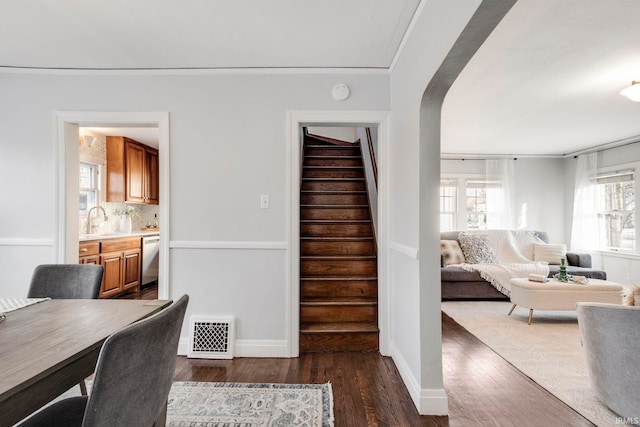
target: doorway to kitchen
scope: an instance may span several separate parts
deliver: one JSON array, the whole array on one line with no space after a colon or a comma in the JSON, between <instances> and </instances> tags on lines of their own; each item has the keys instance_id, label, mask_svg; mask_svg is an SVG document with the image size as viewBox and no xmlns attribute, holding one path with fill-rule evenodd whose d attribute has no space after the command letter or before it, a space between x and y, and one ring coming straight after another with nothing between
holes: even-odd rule
<instances>
[{"instance_id":1,"label":"doorway to kitchen","mask_svg":"<svg viewBox=\"0 0 640 427\"><path fill-rule=\"evenodd\" d=\"M169 153L168 113L112 112L56 112L57 192L55 259L60 263L73 263L78 262L80 236L88 225L99 234L116 234L121 231L120 218L124 216L121 211L128 208L138 214L131 218L136 229L143 233L145 228L150 232L162 230L163 237L169 235L169 156L161 153ZM105 222L101 221L102 230L98 230L93 223L88 223L80 217L80 206L92 198L90 193L78 198L80 191L80 150L86 150L88 144L100 139L112 138L116 133L135 141L141 140L141 146L148 147L150 151L156 150L158 179L157 193L158 205L152 203L136 205L125 203L109 206L105 215L113 218ZM169 245L168 238L162 238L157 246L158 253L157 292L159 298L168 298L170 293L169 284ZM101 163L99 159L89 157L88 165ZM106 188L105 178L100 177L103 181L102 189ZM104 169L101 176L107 176ZM86 152L82 156L86 161Z\"/></svg>"}]
</instances>

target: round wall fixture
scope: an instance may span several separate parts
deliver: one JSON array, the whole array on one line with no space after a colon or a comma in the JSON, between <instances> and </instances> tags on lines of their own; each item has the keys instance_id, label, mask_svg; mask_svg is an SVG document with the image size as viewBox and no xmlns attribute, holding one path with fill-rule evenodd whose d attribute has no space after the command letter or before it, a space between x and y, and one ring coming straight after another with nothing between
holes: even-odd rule
<instances>
[{"instance_id":1,"label":"round wall fixture","mask_svg":"<svg viewBox=\"0 0 640 427\"><path fill-rule=\"evenodd\" d=\"M344 84L338 84L333 87L332 94L333 98L338 101L342 101L348 98L350 94L350 90L348 86Z\"/></svg>"}]
</instances>

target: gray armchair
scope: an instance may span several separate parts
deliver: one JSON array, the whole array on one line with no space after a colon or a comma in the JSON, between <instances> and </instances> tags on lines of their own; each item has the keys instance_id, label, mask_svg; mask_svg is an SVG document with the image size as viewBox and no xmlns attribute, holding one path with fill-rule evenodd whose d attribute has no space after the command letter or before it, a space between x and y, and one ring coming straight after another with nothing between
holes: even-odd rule
<instances>
[{"instance_id":1,"label":"gray armchair","mask_svg":"<svg viewBox=\"0 0 640 427\"><path fill-rule=\"evenodd\" d=\"M166 414L166 405L174 375L178 343L185 313L189 297L185 295L167 308L148 318L132 324L109 337L105 342L98 358L93 386L89 396L74 397L61 400L47 407L21 423L20 427L46 426L51 427L75 427L151 426L155 423L162 425Z\"/></svg>"},{"instance_id":2,"label":"gray armchair","mask_svg":"<svg viewBox=\"0 0 640 427\"><path fill-rule=\"evenodd\" d=\"M590 378L595 394L603 403L620 416L635 419L640 418L640 366L637 361L640 353L640 307L598 303L577 303L577 309L578 319L582 341L587 361Z\"/></svg>"},{"instance_id":3,"label":"gray armchair","mask_svg":"<svg viewBox=\"0 0 640 427\"><path fill-rule=\"evenodd\" d=\"M35 267L27 297L32 298L73 299L98 299L104 270L102 265L86 264L46 264Z\"/></svg>"}]
</instances>

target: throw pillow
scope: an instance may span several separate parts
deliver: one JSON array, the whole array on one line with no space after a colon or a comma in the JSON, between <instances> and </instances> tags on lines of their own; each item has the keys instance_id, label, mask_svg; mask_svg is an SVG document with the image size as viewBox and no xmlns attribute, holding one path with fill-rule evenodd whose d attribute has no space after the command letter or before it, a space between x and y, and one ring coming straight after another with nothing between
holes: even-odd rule
<instances>
[{"instance_id":1,"label":"throw pillow","mask_svg":"<svg viewBox=\"0 0 640 427\"><path fill-rule=\"evenodd\" d=\"M471 264L490 263L497 263L496 256L488 236L484 235L460 233L459 238L461 248L467 263Z\"/></svg>"},{"instance_id":2,"label":"throw pillow","mask_svg":"<svg viewBox=\"0 0 640 427\"><path fill-rule=\"evenodd\" d=\"M634 306L640 306L640 286L632 286L630 290L625 296L623 301L623 305Z\"/></svg>"},{"instance_id":3,"label":"throw pillow","mask_svg":"<svg viewBox=\"0 0 640 427\"><path fill-rule=\"evenodd\" d=\"M534 243L534 262L545 262L551 265L561 265L561 258L566 258L566 245L562 244L542 244Z\"/></svg>"},{"instance_id":4,"label":"throw pillow","mask_svg":"<svg viewBox=\"0 0 640 427\"><path fill-rule=\"evenodd\" d=\"M464 255L460 246L456 240L440 240L440 249L443 260L443 265L445 266L453 264L460 264L465 263L465 259Z\"/></svg>"}]
</instances>

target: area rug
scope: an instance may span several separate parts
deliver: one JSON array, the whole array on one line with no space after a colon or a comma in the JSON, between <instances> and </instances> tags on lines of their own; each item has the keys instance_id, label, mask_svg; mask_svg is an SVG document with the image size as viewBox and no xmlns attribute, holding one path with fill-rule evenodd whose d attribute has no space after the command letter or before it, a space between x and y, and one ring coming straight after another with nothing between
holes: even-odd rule
<instances>
[{"instance_id":1,"label":"area rug","mask_svg":"<svg viewBox=\"0 0 640 427\"><path fill-rule=\"evenodd\" d=\"M309 426L326 427L333 426L333 409L331 384L257 384L235 383L175 382L169 395L167 425L177 427L260 427Z\"/></svg>"},{"instance_id":2,"label":"area rug","mask_svg":"<svg viewBox=\"0 0 640 427\"><path fill-rule=\"evenodd\" d=\"M168 400L167 427L283 427L287 426L316 427L334 427L332 387L330 383L318 384L230 383L208 382L176 382L172 386ZM79 387L76 386L57 399L79 395ZM87 380L87 388L90 395L92 382Z\"/></svg>"},{"instance_id":3,"label":"area rug","mask_svg":"<svg viewBox=\"0 0 640 427\"><path fill-rule=\"evenodd\" d=\"M580 338L576 311L534 311L533 324L527 325L528 309L517 307L511 316L507 315L512 304L508 302L496 301L448 301L442 303L442 310L454 320L478 338L498 354L534 381L596 425L606 427L620 424L620 419L594 396L592 391L585 357Z\"/></svg>"}]
</instances>

